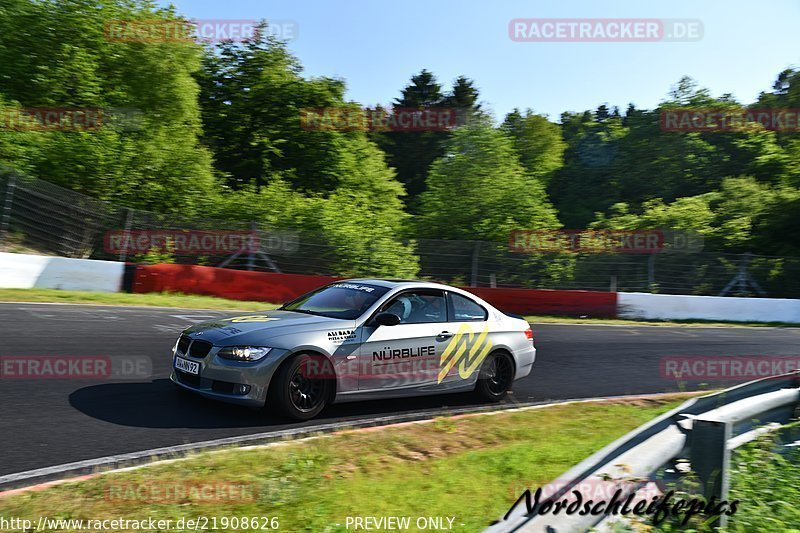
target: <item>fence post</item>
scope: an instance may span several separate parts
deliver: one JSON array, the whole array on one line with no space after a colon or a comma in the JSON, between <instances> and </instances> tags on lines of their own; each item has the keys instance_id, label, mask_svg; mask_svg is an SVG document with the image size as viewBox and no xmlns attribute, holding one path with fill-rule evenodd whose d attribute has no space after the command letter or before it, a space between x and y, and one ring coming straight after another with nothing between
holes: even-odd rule
<instances>
[{"instance_id":1,"label":"fence post","mask_svg":"<svg viewBox=\"0 0 800 533\"><path fill-rule=\"evenodd\" d=\"M481 241L476 241L473 249L472 258L471 281L470 287L477 287L478 283L479 250L480 252Z\"/></svg>"},{"instance_id":2,"label":"fence post","mask_svg":"<svg viewBox=\"0 0 800 533\"><path fill-rule=\"evenodd\" d=\"M713 497L719 502L727 499L729 490L730 460L730 451L727 444L732 434L732 424L727 421L696 418L692 422L690 454L690 463L692 471L696 473L701 484L704 497L708 501ZM716 519L714 525L725 528L728 518L723 514Z\"/></svg>"},{"instance_id":3,"label":"fence post","mask_svg":"<svg viewBox=\"0 0 800 533\"><path fill-rule=\"evenodd\" d=\"M255 264L255 259L253 250L252 246L248 246L248 250L247 269L249 271L253 271ZM257 222L251 221L250 225L251 235L258 231L258 227Z\"/></svg>"},{"instance_id":4,"label":"fence post","mask_svg":"<svg viewBox=\"0 0 800 533\"><path fill-rule=\"evenodd\" d=\"M655 253L650 253L648 260L648 291L653 294L655 287Z\"/></svg>"},{"instance_id":5,"label":"fence post","mask_svg":"<svg viewBox=\"0 0 800 533\"><path fill-rule=\"evenodd\" d=\"M121 248L119 258L119 262L126 262L127 256L127 249L130 242L130 233L132 224L133 210L129 208L124 208L126 213L124 225L123 236L122 242L125 244Z\"/></svg>"},{"instance_id":6,"label":"fence post","mask_svg":"<svg viewBox=\"0 0 800 533\"><path fill-rule=\"evenodd\" d=\"M749 266L752 256L749 252L742 255L737 272L737 273L734 277L722 290L719 294L719 296L725 296L736 286L738 286L739 292L746 293L748 289L748 285L751 285L758 295L762 296L762 297L767 295L749 272Z\"/></svg>"},{"instance_id":7,"label":"fence post","mask_svg":"<svg viewBox=\"0 0 800 533\"><path fill-rule=\"evenodd\" d=\"M16 176L12 171L9 175L9 177L3 209L2 217L0 220L0 243L3 243L6 239L9 228L15 187Z\"/></svg>"}]
</instances>

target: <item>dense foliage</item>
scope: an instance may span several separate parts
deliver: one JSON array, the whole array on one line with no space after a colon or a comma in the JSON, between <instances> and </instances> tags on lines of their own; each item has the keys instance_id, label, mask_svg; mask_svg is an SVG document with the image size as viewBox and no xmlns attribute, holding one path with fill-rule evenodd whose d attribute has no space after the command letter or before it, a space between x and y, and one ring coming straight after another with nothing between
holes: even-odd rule
<instances>
[{"instance_id":1,"label":"dense foliage","mask_svg":"<svg viewBox=\"0 0 800 533\"><path fill-rule=\"evenodd\" d=\"M707 133L665 131L660 121L663 111L675 108L745 108L728 94L715 98L688 78L679 80L656 110L601 106L592 111L563 113L558 122L529 110L514 110L500 121L484 111L475 82L462 75L446 90L427 69L413 75L394 103L394 108L457 109L459 128L427 131L303 128L300 117L305 109L359 109L359 104L345 100L345 80L304 76L301 64L281 41L268 37L211 46L188 42L128 42L109 39L105 29L110 22L128 19L180 21L181 15L145 0L5 0L0 7L0 114L0 162L68 188L124 205L156 211L260 222L274 228L294 228L340 250L339 267L343 274L415 275L418 267L413 240L421 237L506 242L512 229L595 228L629 229L658 227L695 230L706 237L706 250L800 256L797 232L800 195L800 139L796 133L771 131L754 124L736 131ZM103 110L103 127L81 131L14 127L10 118L29 108L86 108ZM778 74L774 87L748 106L755 108L800 108L800 72L787 70ZM119 116L120 110L133 110L136 120Z\"/></svg>"}]
</instances>

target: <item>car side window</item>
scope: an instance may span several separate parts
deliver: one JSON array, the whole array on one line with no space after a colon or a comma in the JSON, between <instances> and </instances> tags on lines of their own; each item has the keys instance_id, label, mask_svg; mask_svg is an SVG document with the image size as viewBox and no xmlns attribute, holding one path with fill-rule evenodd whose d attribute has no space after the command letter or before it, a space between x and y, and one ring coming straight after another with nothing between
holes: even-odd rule
<instances>
[{"instance_id":1,"label":"car side window","mask_svg":"<svg viewBox=\"0 0 800 533\"><path fill-rule=\"evenodd\" d=\"M485 321L488 317L487 311L481 306L470 299L455 293L448 293L453 315L453 321L457 322L472 321Z\"/></svg>"},{"instance_id":2,"label":"car side window","mask_svg":"<svg viewBox=\"0 0 800 533\"><path fill-rule=\"evenodd\" d=\"M436 290L420 290L404 292L383 305L380 311L392 313L400 317L400 324L410 324L447 322L447 310L444 292Z\"/></svg>"}]
</instances>

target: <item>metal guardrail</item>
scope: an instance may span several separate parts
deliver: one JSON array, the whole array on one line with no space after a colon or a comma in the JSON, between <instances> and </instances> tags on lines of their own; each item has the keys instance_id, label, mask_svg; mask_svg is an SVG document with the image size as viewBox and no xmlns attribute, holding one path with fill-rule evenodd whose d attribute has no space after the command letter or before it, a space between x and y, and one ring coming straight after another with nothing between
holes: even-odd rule
<instances>
[{"instance_id":1,"label":"metal guardrail","mask_svg":"<svg viewBox=\"0 0 800 533\"><path fill-rule=\"evenodd\" d=\"M559 477L560 482L542 488L547 500L554 502L564 498L577 487L595 482L609 483L616 489L622 490L622 500L656 479L656 474L666 466L688 458L690 470L696 475L706 499L716 497L718 501L726 499L729 486L730 451L754 439L766 431L779 427L794 418L800 401L800 370L790 373L749 382L720 392L692 399L635 430L600 450ZM524 531L557 533L586 531L615 516L605 515L552 513L544 514L530 513L522 497L509 512L486 530L491 533ZM723 515L717 525L725 525Z\"/></svg>"}]
</instances>

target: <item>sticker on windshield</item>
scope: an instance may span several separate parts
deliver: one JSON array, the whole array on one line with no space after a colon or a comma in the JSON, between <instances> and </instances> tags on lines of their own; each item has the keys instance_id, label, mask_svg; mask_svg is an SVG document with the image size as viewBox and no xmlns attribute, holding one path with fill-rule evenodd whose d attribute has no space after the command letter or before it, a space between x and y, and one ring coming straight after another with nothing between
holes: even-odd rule
<instances>
[{"instance_id":1,"label":"sticker on windshield","mask_svg":"<svg viewBox=\"0 0 800 533\"><path fill-rule=\"evenodd\" d=\"M228 320L234 323L262 322L266 322L270 321L279 320L279 318L275 317L271 317L264 315L248 315L244 316L235 317L228 319Z\"/></svg>"},{"instance_id":2,"label":"sticker on windshield","mask_svg":"<svg viewBox=\"0 0 800 533\"><path fill-rule=\"evenodd\" d=\"M493 345L487 338L489 329L488 325L477 335L468 324L464 324L446 347L440 358L440 368L437 383L441 383L453 367L457 366L459 376L463 379L467 379L478 368L489 353Z\"/></svg>"},{"instance_id":3,"label":"sticker on windshield","mask_svg":"<svg viewBox=\"0 0 800 533\"><path fill-rule=\"evenodd\" d=\"M352 284L346 283L340 283L330 286L336 288L343 288L362 291L369 292L373 292L376 288L363 285Z\"/></svg>"}]
</instances>

